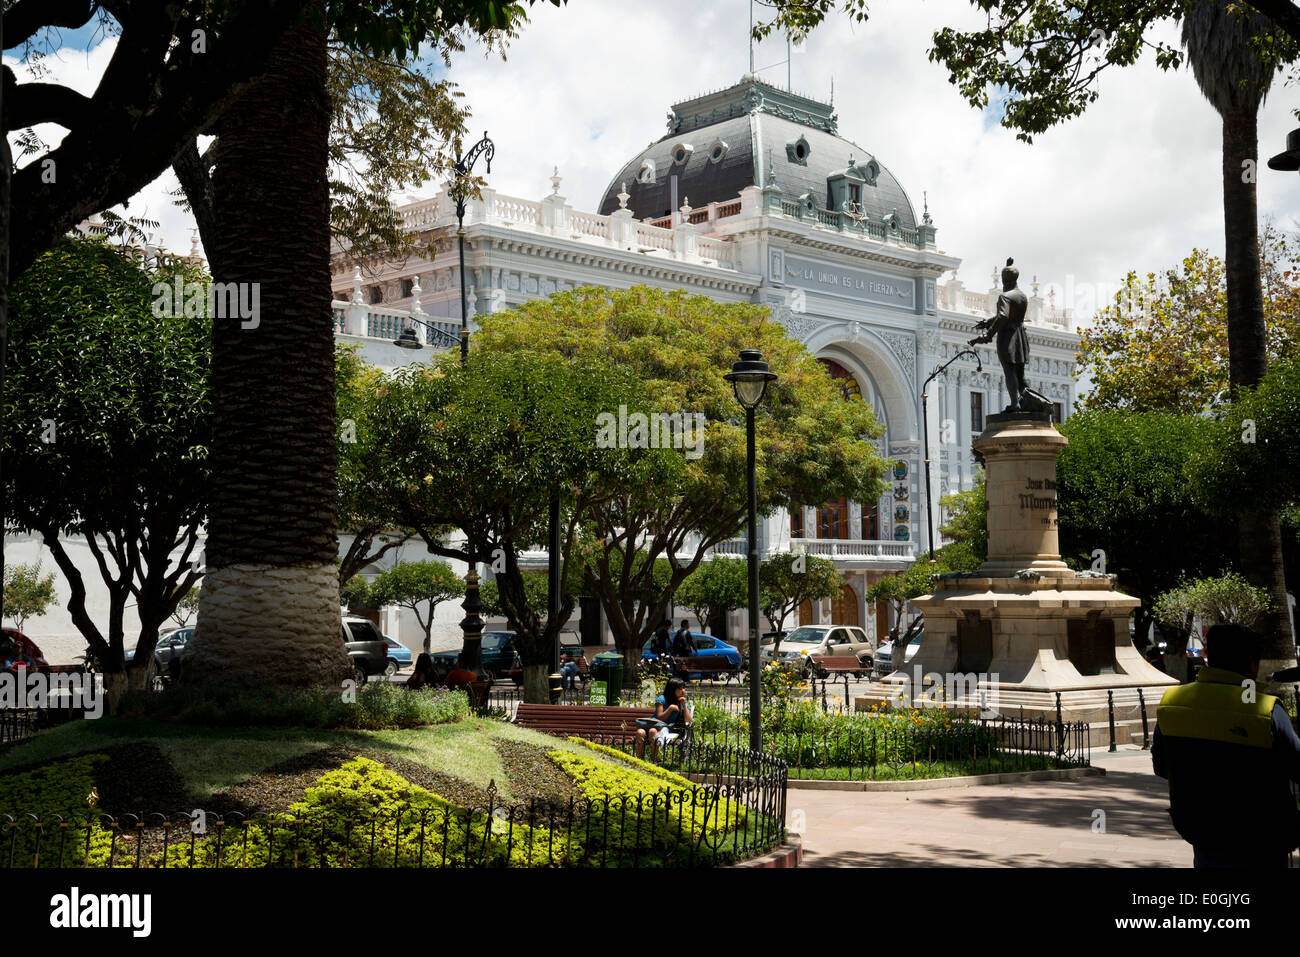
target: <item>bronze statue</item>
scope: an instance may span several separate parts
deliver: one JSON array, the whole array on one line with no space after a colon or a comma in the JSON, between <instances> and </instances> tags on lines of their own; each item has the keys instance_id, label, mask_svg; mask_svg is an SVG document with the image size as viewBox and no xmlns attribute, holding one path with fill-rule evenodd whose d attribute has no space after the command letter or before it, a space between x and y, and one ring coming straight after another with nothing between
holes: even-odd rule
<instances>
[{"instance_id":1,"label":"bronze statue","mask_svg":"<svg viewBox=\"0 0 1300 957\"><path fill-rule=\"evenodd\" d=\"M1006 266L1000 271L1004 289L997 300L997 315L976 323L976 328L986 330L984 335L971 340L968 344L987 343L997 337L997 352L1004 371L1010 403L1002 412L1040 411L1037 394L1026 398L1027 385L1024 372L1029 354L1028 338L1024 326L1028 303L1025 293L1017 287L1019 270L1013 266L1013 258L1008 258Z\"/></svg>"}]
</instances>

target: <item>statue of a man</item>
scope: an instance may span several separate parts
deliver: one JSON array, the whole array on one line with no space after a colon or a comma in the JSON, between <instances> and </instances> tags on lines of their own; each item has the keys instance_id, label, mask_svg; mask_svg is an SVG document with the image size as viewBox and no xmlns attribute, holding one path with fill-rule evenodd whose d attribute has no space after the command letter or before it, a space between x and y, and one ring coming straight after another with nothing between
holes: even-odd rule
<instances>
[{"instance_id":1,"label":"statue of a man","mask_svg":"<svg viewBox=\"0 0 1300 957\"><path fill-rule=\"evenodd\" d=\"M1028 338L1024 326L1028 302L1025 293L1017 287L1018 269L1014 267L1012 258L1008 258L1006 266L1000 271L1004 289L997 302L997 315L976 323L976 328L986 330L984 335L971 340L969 344L988 343L996 336L998 357L1003 367L1010 403L1004 412L1033 411L1022 406L1026 384L1024 372L1029 354Z\"/></svg>"}]
</instances>

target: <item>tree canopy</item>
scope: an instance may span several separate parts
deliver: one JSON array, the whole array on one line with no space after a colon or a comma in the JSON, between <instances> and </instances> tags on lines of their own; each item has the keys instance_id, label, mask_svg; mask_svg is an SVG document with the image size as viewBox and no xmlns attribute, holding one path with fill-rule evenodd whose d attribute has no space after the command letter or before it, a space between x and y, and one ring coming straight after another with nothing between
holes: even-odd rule
<instances>
[{"instance_id":1,"label":"tree canopy","mask_svg":"<svg viewBox=\"0 0 1300 957\"><path fill-rule=\"evenodd\" d=\"M189 264L174 263L148 270L99 240L74 239L60 243L37 261L13 290L12 316L15 332L4 419L5 483L14 526L40 532L71 589L67 610L108 673L123 673L124 611L133 600L141 622L134 665L147 668L159 627L198 579L199 532L205 517L209 476L207 455L211 421L208 397L209 328L206 301L187 300L202 308L157 309L156 283L195 282L203 277ZM65 539L82 535L109 595L107 616L91 615L84 576Z\"/></svg>"},{"instance_id":2,"label":"tree canopy","mask_svg":"<svg viewBox=\"0 0 1300 957\"><path fill-rule=\"evenodd\" d=\"M949 70L949 80L973 108L986 109L995 95L1002 109L1001 123L1026 142L1061 122L1082 114L1099 96L1099 78L1107 69L1131 66L1148 50L1161 70L1178 69L1187 57L1183 50L1154 37L1157 26L1182 19L1197 0L970 0L972 7L986 15L984 27L965 31L945 26L935 31L929 57ZM870 18L870 0L769 0L776 16L755 24L754 33L759 39L775 31L803 37L834 11L839 8L854 21L865 22ZM1255 38L1255 49L1262 60L1279 70L1295 64L1300 47L1300 7L1289 0L1254 0L1237 5L1258 12L1277 29Z\"/></svg>"},{"instance_id":3,"label":"tree canopy","mask_svg":"<svg viewBox=\"0 0 1300 957\"><path fill-rule=\"evenodd\" d=\"M786 619L805 602L839 597L844 586L844 579L831 560L798 552L786 552L773 555L762 562L760 569L760 605L762 612L776 632L783 632ZM779 636L774 653L779 649Z\"/></svg>"},{"instance_id":4,"label":"tree canopy","mask_svg":"<svg viewBox=\"0 0 1300 957\"><path fill-rule=\"evenodd\" d=\"M477 351L509 355L525 349L616 368L635 378L640 391L629 406L606 408L600 444L627 447L659 446L657 455L642 457L634 470L617 472L584 513L594 546L587 556L588 584L599 596L620 649L630 656L665 616L677 588L714 545L738 535L745 513L745 432L741 409L724 377L742 348L758 348L778 376L756 413L759 510L766 512L792 503L840 498L871 500L882 494L886 464L869 441L881 432L866 403L846 403L821 365L758 305L718 303L708 297L635 286L625 291L583 287L483 317L475 341ZM667 561L671 576L662 591L652 581L659 560Z\"/></svg>"},{"instance_id":5,"label":"tree canopy","mask_svg":"<svg viewBox=\"0 0 1300 957\"><path fill-rule=\"evenodd\" d=\"M1141 411L1203 412L1224 403L1229 390L1227 292L1223 260L1196 248L1180 265L1159 276L1152 272L1141 278L1130 271L1112 303L1099 310L1093 323L1082 331L1078 354L1080 370L1091 378L1094 387L1082 400L1088 408L1128 408ZM1300 236L1266 224L1260 244L1269 361L1300 353Z\"/></svg>"}]
</instances>

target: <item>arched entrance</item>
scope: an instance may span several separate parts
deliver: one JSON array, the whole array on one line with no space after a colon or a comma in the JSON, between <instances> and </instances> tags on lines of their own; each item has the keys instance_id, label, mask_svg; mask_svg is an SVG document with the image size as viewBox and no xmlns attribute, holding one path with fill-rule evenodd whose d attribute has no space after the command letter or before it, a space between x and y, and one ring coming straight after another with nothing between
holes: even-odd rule
<instances>
[{"instance_id":1,"label":"arched entrance","mask_svg":"<svg viewBox=\"0 0 1300 957\"><path fill-rule=\"evenodd\" d=\"M859 609L858 596L852 585L846 584L842 588L840 596L832 601L832 623L842 625L859 626Z\"/></svg>"}]
</instances>

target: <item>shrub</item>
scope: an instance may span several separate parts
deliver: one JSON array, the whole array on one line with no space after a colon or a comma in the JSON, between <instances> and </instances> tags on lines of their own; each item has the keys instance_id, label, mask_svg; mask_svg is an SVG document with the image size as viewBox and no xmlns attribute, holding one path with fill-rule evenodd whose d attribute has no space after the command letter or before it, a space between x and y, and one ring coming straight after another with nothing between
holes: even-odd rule
<instances>
[{"instance_id":1,"label":"shrub","mask_svg":"<svg viewBox=\"0 0 1300 957\"><path fill-rule=\"evenodd\" d=\"M96 807L92 795L95 770L109 758L101 753L66 759L24 772L6 774L0 778L0 865L58 867L101 866L107 863L113 845L112 834L101 822L102 814ZM29 814L41 819L41 827L36 827Z\"/></svg>"},{"instance_id":2,"label":"shrub","mask_svg":"<svg viewBox=\"0 0 1300 957\"><path fill-rule=\"evenodd\" d=\"M462 809L367 758L359 757L322 776L288 812L254 820L188 846L168 848L164 867L250 867L281 866L312 867L366 866L383 867L444 866L545 866L580 856L581 845L565 835L534 824L493 817L486 809Z\"/></svg>"},{"instance_id":3,"label":"shrub","mask_svg":"<svg viewBox=\"0 0 1300 957\"><path fill-rule=\"evenodd\" d=\"M682 777L611 748L581 741L587 748L615 757L619 763L567 751L552 751L549 756L571 778L588 800L582 834L589 862L601 866L658 866L681 862L694 856L705 856L722 845L728 833L745 827L745 811L739 804L719 798L714 790L698 787Z\"/></svg>"},{"instance_id":4,"label":"shrub","mask_svg":"<svg viewBox=\"0 0 1300 957\"><path fill-rule=\"evenodd\" d=\"M357 690L354 703L344 699L343 693L319 689L286 690L270 686L222 687L174 685L157 694L125 695L119 712L122 716L217 726L285 726L379 730L458 722L471 713L466 693L445 689L409 690L384 682L370 682Z\"/></svg>"}]
</instances>

